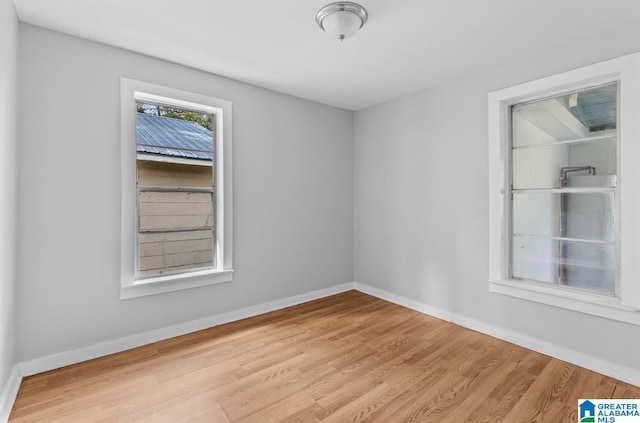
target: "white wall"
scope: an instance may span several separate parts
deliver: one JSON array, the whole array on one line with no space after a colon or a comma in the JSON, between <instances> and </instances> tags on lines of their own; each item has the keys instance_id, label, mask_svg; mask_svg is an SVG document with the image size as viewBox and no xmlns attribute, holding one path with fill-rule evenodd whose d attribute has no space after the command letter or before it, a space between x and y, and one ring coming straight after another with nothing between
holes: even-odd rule
<instances>
[{"instance_id":1,"label":"white wall","mask_svg":"<svg viewBox=\"0 0 640 423\"><path fill-rule=\"evenodd\" d=\"M17 192L16 188L17 164L17 92L18 78L17 74L18 58L18 22L12 0L0 0L0 396L16 359L15 336L15 319L16 247L16 216Z\"/></svg>"},{"instance_id":2,"label":"white wall","mask_svg":"<svg viewBox=\"0 0 640 423\"><path fill-rule=\"evenodd\" d=\"M640 370L638 351L639 327L491 293L488 289L488 185L487 94L495 90L640 50L639 27L637 23L582 40L579 45L559 45L541 57L529 57L527 52L490 72L435 88L356 112L354 131L354 266L355 280L441 309L496 326L617 364Z\"/></svg>"},{"instance_id":3,"label":"white wall","mask_svg":"<svg viewBox=\"0 0 640 423\"><path fill-rule=\"evenodd\" d=\"M20 190L18 321L19 359L24 361L183 322L352 281L352 165L353 113L288 96L144 56L26 25L21 25ZM120 269L120 112L119 83L122 76L233 101L235 270L234 282L124 301L119 300Z\"/></svg>"}]
</instances>

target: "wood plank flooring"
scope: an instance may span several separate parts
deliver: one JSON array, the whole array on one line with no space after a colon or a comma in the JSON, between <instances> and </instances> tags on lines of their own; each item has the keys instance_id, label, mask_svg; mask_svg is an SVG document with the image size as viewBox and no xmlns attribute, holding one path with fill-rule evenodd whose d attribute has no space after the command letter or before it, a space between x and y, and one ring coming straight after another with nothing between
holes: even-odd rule
<instances>
[{"instance_id":1,"label":"wood plank flooring","mask_svg":"<svg viewBox=\"0 0 640 423\"><path fill-rule=\"evenodd\" d=\"M640 398L640 388L354 291L334 296L45 373L24 379L10 418L11 423L106 422L153 423L175 422L196 423L317 423L378 422L387 423L430 422L447 423L544 422L557 423L577 421L577 399L582 398Z\"/></svg>"}]
</instances>

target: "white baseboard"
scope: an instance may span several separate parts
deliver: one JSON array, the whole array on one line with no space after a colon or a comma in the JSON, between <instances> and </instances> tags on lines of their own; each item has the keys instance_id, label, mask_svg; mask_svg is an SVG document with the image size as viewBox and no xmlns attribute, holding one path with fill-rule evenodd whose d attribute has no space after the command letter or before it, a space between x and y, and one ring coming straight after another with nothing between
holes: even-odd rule
<instances>
[{"instance_id":1,"label":"white baseboard","mask_svg":"<svg viewBox=\"0 0 640 423\"><path fill-rule=\"evenodd\" d=\"M496 326L428 305L396 294L360 283L354 282L354 288L361 292L414 310L458 325L523 347L617 379L640 387L640 371L635 369L623 366L568 348L556 345L545 341Z\"/></svg>"},{"instance_id":2,"label":"white baseboard","mask_svg":"<svg viewBox=\"0 0 640 423\"><path fill-rule=\"evenodd\" d=\"M18 366L16 364L10 373L7 381L0 395L0 423L7 423L19 389L22 378L20 375Z\"/></svg>"},{"instance_id":3,"label":"white baseboard","mask_svg":"<svg viewBox=\"0 0 640 423\"><path fill-rule=\"evenodd\" d=\"M73 350L51 355L18 364L21 376L28 376L115 353L209 328L219 325L274 311L332 295L354 289L354 283L347 283L328 288L322 289L269 302L196 320L142 333Z\"/></svg>"},{"instance_id":4,"label":"white baseboard","mask_svg":"<svg viewBox=\"0 0 640 423\"><path fill-rule=\"evenodd\" d=\"M360 283L354 282L335 286L278 300L159 329L44 357L21 363L14 369L0 400L0 423L4 423L2 416L8 406L7 419L21 380L21 376L27 376L115 353L223 324L266 313L354 289L364 293L453 323L521 346L635 385L640 387L640 371L626 367L564 347L457 314L377 288Z\"/></svg>"}]
</instances>

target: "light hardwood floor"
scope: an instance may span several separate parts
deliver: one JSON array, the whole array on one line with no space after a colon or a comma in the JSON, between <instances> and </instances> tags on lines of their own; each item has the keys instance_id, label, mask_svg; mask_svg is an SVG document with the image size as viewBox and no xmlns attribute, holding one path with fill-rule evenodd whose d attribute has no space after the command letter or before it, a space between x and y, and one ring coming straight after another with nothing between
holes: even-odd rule
<instances>
[{"instance_id":1,"label":"light hardwood floor","mask_svg":"<svg viewBox=\"0 0 640 423\"><path fill-rule=\"evenodd\" d=\"M437 422L442 423L487 422L576 422L578 398L640 398L639 388L552 358L354 291L334 296L30 377L23 381L10 419L11 423L108 422L162 423L166 422L255 423Z\"/></svg>"}]
</instances>

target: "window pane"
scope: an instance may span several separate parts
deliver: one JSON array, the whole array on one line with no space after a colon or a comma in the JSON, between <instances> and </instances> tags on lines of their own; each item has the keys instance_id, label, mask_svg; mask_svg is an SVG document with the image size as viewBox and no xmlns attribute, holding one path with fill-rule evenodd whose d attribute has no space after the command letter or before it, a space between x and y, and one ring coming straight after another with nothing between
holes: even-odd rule
<instances>
[{"instance_id":1,"label":"window pane","mask_svg":"<svg viewBox=\"0 0 640 423\"><path fill-rule=\"evenodd\" d=\"M137 278L149 277L182 272L215 266L215 224L213 164L214 138L212 115L161 105L138 103L136 122L138 204L138 258Z\"/></svg>"},{"instance_id":2,"label":"window pane","mask_svg":"<svg viewBox=\"0 0 640 423\"><path fill-rule=\"evenodd\" d=\"M512 109L512 143L514 147L537 145L561 141L566 141L599 136L615 131L617 114L617 83L613 83L563 95L516 105Z\"/></svg>"},{"instance_id":3,"label":"window pane","mask_svg":"<svg viewBox=\"0 0 640 423\"><path fill-rule=\"evenodd\" d=\"M207 161L208 166L193 165L178 163L172 163L169 158L164 161L158 161L150 160L158 157L150 157L144 154L139 154L137 165L138 177L138 185L149 187L165 187L169 186L178 187L189 187L212 188L212 172L211 161Z\"/></svg>"},{"instance_id":4,"label":"window pane","mask_svg":"<svg viewBox=\"0 0 640 423\"><path fill-rule=\"evenodd\" d=\"M201 229L213 229L213 205L211 193L189 192L139 192L139 232L162 231L194 230Z\"/></svg>"},{"instance_id":5,"label":"window pane","mask_svg":"<svg viewBox=\"0 0 640 423\"><path fill-rule=\"evenodd\" d=\"M518 235L528 235L582 239L589 240L614 241L614 193L550 193L514 192L513 209L513 234Z\"/></svg>"},{"instance_id":6,"label":"window pane","mask_svg":"<svg viewBox=\"0 0 640 423\"><path fill-rule=\"evenodd\" d=\"M198 268L214 266L213 241L213 208L212 193L192 192L164 192L144 191L139 193L139 217L138 250L139 277L157 276L169 273L175 273Z\"/></svg>"},{"instance_id":7,"label":"window pane","mask_svg":"<svg viewBox=\"0 0 640 423\"><path fill-rule=\"evenodd\" d=\"M614 190L593 190L589 192L588 188L615 188L617 184L617 83L613 83L513 106L511 110L512 148L512 276L550 283L569 286L607 294L615 294L616 241L615 237L616 211ZM536 192L531 190L545 190L560 189L567 192ZM568 192L573 188L584 188L583 192Z\"/></svg>"},{"instance_id":8,"label":"window pane","mask_svg":"<svg viewBox=\"0 0 640 423\"><path fill-rule=\"evenodd\" d=\"M149 277L181 272L194 269L214 266L213 257L213 231L209 229L198 231L182 231L158 233L139 233L138 244L138 277Z\"/></svg>"},{"instance_id":9,"label":"window pane","mask_svg":"<svg viewBox=\"0 0 640 423\"><path fill-rule=\"evenodd\" d=\"M512 276L527 279L594 291L602 294L613 295L615 291L615 248L613 244L603 244L580 242L559 241L551 239L514 236L512 244L513 249L512 253L513 257Z\"/></svg>"},{"instance_id":10,"label":"window pane","mask_svg":"<svg viewBox=\"0 0 640 423\"><path fill-rule=\"evenodd\" d=\"M551 145L513 150L513 189L559 188L565 186L586 186L599 187L616 185L616 137L570 144Z\"/></svg>"}]
</instances>

